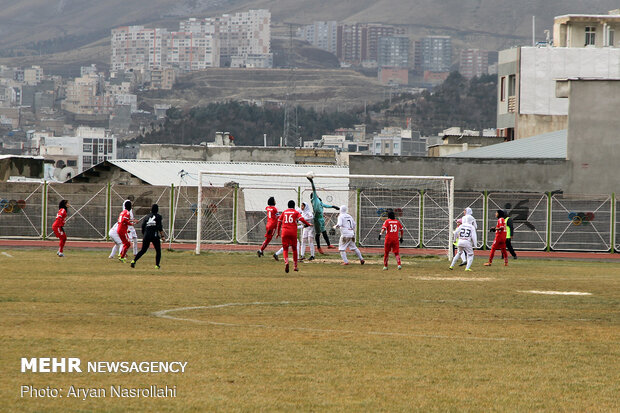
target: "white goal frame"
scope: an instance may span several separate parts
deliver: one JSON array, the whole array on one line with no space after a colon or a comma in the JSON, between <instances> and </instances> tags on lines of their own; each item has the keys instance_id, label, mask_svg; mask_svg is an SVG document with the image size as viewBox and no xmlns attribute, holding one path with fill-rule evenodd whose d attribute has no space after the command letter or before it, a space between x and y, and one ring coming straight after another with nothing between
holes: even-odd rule
<instances>
[{"instance_id":1,"label":"white goal frame","mask_svg":"<svg viewBox=\"0 0 620 413\"><path fill-rule=\"evenodd\" d=\"M352 179L399 180L405 180L409 179L414 180L439 181L447 184L448 210L448 245L446 245L449 260L453 259L453 250L452 248L454 240L453 236L454 228L454 176L426 176L404 175L372 175L346 174L315 174L314 179L321 178ZM231 171L200 171L198 175L197 207L196 212L197 216L196 235L196 246L195 253L200 255L202 218L203 210L202 204L203 190L203 176L246 176L275 178L280 177L288 177L307 178L307 174L301 173L270 173ZM234 211L236 212L238 207L235 200ZM311 170L312 166L308 164L308 170Z\"/></svg>"}]
</instances>

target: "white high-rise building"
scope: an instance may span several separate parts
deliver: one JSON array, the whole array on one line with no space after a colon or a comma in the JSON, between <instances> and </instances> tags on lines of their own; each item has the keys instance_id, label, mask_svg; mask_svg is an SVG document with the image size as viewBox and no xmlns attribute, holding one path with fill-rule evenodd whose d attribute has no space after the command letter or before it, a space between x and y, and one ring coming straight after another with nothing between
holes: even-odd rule
<instances>
[{"instance_id":1,"label":"white high-rise building","mask_svg":"<svg viewBox=\"0 0 620 413\"><path fill-rule=\"evenodd\" d=\"M122 71L127 69L140 68L149 70L162 67L166 62L166 42L168 38L168 30L159 28L148 29L141 26L126 26L113 29L111 33L111 46L112 50L111 63L111 71Z\"/></svg>"},{"instance_id":2,"label":"white high-rise building","mask_svg":"<svg viewBox=\"0 0 620 413\"><path fill-rule=\"evenodd\" d=\"M316 21L312 24L301 27L297 32L297 37L302 39L319 48L330 52L336 55L337 49L337 41L338 23L335 21Z\"/></svg>"}]
</instances>

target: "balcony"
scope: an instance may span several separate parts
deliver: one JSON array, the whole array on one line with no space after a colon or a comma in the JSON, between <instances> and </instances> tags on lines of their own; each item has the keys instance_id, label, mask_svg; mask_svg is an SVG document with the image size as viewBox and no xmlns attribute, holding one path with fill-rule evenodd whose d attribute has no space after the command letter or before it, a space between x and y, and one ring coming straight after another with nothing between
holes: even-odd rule
<instances>
[{"instance_id":1,"label":"balcony","mask_svg":"<svg viewBox=\"0 0 620 413\"><path fill-rule=\"evenodd\" d=\"M516 96L509 96L508 99L508 107L507 111L510 113L515 113L516 111Z\"/></svg>"}]
</instances>

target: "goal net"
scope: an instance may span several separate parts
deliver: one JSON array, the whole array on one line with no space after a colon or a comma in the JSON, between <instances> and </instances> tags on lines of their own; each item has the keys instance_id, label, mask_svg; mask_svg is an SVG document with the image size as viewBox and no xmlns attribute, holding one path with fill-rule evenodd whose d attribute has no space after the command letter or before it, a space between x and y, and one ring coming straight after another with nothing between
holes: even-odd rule
<instances>
[{"instance_id":1,"label":"goal net","mask_svg":"<svg viewBox=\"0 0 620 413\"><path fill-rule=\"evenodd\" d=\"M421 247L444 250L449 257L452 253L452 238L454 227L454 177L317 174L313 179L317 195L327 207L324 208L325 226L331 243L337 244L339 235L333 228L337 221L338 211L328 206L348 205L349 213L357 221L356 240L363 247L383 247L383 239L378 239L383 222L387 219L388 212L392 210L404 226L404 239L401 246L405 248ZM265 208L269 197L275 197L278 212L286 209L289 200L294 200L297 208L303 203L311 205L312 186L305 173L263 173L224 171L201 171L199 175L198 198L196 204L197 223L196 254L200 253L201 245L207 243L226 243L259 244L264 241L266 218Z\"/></svg>"}]
</instances>

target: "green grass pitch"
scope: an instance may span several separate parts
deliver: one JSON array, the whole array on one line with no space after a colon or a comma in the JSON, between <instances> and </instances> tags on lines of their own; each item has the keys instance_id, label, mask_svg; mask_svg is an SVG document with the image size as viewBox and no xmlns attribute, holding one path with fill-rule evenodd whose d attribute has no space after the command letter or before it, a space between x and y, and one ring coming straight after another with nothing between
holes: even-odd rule
<instances>
[{"instance_id":1,"label":"green grass pitch","mask_svg":"<svg viewBox=\"0 0 620 413\"><path fill-rule=\"evenodd\" d=\"M344 268L334 253L320 262L300 264L300 272L285 274L283 262L246 253L163 252L162 268L155 271L153 250L142 258L136 269L107 258L107 250L68 250L64 259L54 256L54 251L15 249L0 255L0 366L0 411L161 411L596 411L620 411L620 268L614 263L518 259L505 268L499 260L489 269L482 266L487 253L480 253L470 274L459 268L449 272L447 259L407 257L399 272L392 256L389 271L382 271L381 256L368 257L363 267L355 260ZM21 373L20 359L24 357L78 357L84 366L88 361L187 361L185 373ZM58 388L64 394L71 387L108 389L106 397L22 397L22 386ZM144 388L150 386L176 386L176 398L110 397L109 387ZM586 293L590 295L538 294L531 291Z\"/></svg>"}]
</instances>

